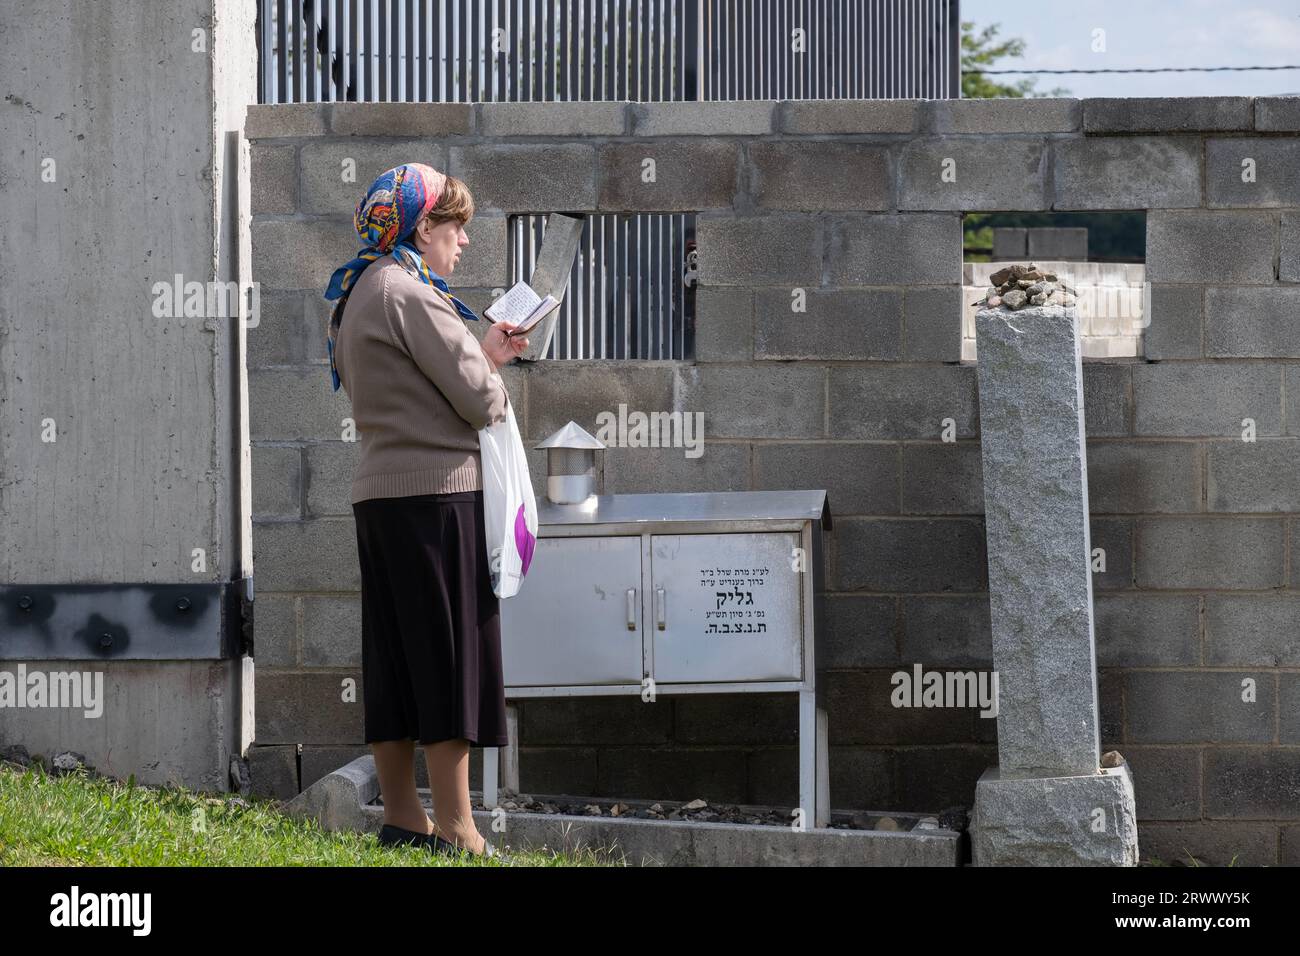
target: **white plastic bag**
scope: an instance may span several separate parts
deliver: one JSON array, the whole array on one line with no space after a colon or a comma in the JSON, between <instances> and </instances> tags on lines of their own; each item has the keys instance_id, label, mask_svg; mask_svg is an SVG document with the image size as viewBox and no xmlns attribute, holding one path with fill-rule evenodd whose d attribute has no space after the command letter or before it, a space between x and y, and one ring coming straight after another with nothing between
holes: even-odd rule
<instances>
[{"instance_id":1,"label":"white plastic bag","mask_svg":"<svg viewBox=\"0 0 1300 956\"><path fill-rule=\"evenodd\" d=\"M505 419L479 430L486 535L493 591L500 598L509 598L517 593L531 562L536 542L538 523L535 499L525 451L511 404L507 398L507 413Z\"/></svg>"}]
</instances>

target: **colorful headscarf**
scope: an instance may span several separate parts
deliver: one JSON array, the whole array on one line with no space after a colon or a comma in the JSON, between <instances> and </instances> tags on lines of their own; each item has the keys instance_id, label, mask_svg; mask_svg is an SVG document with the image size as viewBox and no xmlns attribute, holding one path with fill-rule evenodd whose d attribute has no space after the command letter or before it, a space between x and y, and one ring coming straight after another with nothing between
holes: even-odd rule
<instances>
[{"instance_id":1,"label":"colorful headscarf","mask_svg":"<svg viewBox=\"0 0 1300 956\"><path fill-rule=\"evenodd\" d=\"M327 338L333 388L336 392L341 384L335 363L335 348L345 304L357 279L369 264L390 253L413 275L432 287L452 304L463 319L477 321L479 317L449 291L446 281L430 268L409 238L418 222L438 202L446 183L446 175L425 164L409 163L385 171L373 182L354 210L354 227L365 245L354 258L334 271L324 296L326 300L338 299L331 312Z\"/></svg>"}]
</instances>

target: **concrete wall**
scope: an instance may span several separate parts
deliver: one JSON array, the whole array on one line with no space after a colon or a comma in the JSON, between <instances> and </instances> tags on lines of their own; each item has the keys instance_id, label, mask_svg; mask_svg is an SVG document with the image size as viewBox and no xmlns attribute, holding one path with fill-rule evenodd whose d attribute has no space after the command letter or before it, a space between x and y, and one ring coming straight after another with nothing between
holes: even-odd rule
<instances>
[{"instance_id":1,"label":"concrete wall","mask_svg":"<svg viewBox=\"0 0 1300 956\"><path fill-rule=\"evenodd\" d=\"M1293 570L1300 502L1300 174L1300 99L1200 100L851 101L672 104L299 105L253 107L254 274L262 284L263 322L249 340L260 671L254 777L270 790L304 785L363 749L361 705L340 703L340 681L359 677L359 584L348 490L357 448L340 440L347 399L328 390L321 293L332 269L355 251L350 210L371 177L395 163L419 158L467 179L481 206L457 286L479 309L506 279L505 215L528 211L696 211L700 254L696 357L688 362L543 362L506 373L529 442L573 419L590 430L601 409L704 411L705 455L689 460L677 449L610 449L605 466L608 492L826 487L836 519L820 680L829 691L833 806L927 811L971 800L976 777L996 760L993 723L968 710L906 710L890 706L890 675L899 667L988 668L990 653L975 367L960 361L963 210L1148 210L1148 277L1155 285L1145 361L1091 362L1085 367L1092 541L1107 557L1095 580L1104 747L1121 749L1135 770L1143 853L1169 859L1189 850L1220 862L1300 862L1300 581ZM684 697L648 706L632 699L523 702L521 775L526 790L794 804L796 711L793 698ZM806 290L807 313L791 313L793 289ZM644 158L656 159L657 183L641 182ZM1256 181L1242 183L1243 159L1255 160ZM356 161L356 182L340 181L346 158ZM1254 420L1257 442L1241 441L1245 418ZM940 440L944 419L952 419L956 441ZM955 160L956 182L940 175Z\"/></svg>"},{"instance_id":2,"label":"concrete wall","mask_svg":"<svg viewBox=\"0 0 1300 956\"><path fill-rule=\"evenodd\" d=\"M221 582L249 574L251 558L248 476L241 322L214 314L160 318L154 312L154 283L230 281L247 272L248 177L247 144L240 136L246 105L257 97L252 5L238 0L180 0L172 3L40 1L0 7L1 85L0 214L9 225L0 238L0 582L28 584ZM0 711L0 743L21 743L34 752L76 749L100 770L149 782L175 781L224 790L230 755L241 752L251 732L251 660L76 662L103 670L109 694L102 719L69 718L65 711ZM27 669L67 669L66 662L26 661ZM194 548L204 549L206 567L194 571ZM9 667L0 622L0 670Z\"/></svg>"}]
</instances>

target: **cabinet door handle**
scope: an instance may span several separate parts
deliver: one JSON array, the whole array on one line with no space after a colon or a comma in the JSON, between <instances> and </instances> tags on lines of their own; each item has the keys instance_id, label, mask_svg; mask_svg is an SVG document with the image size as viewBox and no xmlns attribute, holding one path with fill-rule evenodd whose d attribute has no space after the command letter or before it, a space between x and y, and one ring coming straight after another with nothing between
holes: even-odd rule
<instances>
[{"instance_id":1,"label":"cabinet door handle","mask_svg":"<svg viewBox=\"0 0 1300 956\"><path fill-rule=\"evenodd\" d=\"M666 595L664 587L656 587L656 616L657 628L664 631L666 627Z\"/></svg>"},{"instance_id":2,"label":"cabinet door handle","mask_svg":"<svg viewBox=\"0 0 1300 956\"><path fill-rule=\"evenodd\" d=\"M626 591L626 621L628 630L636 630L636 588L628 588Z\"/></svg>"}]
</instances>

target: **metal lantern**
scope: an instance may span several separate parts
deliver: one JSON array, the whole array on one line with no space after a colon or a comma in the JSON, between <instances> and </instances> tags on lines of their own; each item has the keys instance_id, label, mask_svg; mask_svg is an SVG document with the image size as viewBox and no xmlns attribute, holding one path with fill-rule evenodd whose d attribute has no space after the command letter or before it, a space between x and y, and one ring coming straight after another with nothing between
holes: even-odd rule
<instances>
[{"instance_id":1,"label":"metal lantern","mask_svg":"<svg viewBox=\"0 0 1300 956\"><path fill-rule=\"evenodd\" d=\"M547 448L547 468L546 497L555 504L581 504L596 494L596 451L607 447L572 420L563 427L534 446L538 449Z\"/></svg>"}]
</instances>

